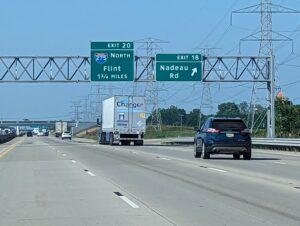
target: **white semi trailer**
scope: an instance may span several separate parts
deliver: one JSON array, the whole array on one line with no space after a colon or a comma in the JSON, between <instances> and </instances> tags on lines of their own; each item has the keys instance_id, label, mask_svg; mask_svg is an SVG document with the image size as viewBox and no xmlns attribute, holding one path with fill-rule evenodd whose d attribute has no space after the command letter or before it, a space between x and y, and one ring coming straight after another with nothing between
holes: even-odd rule
<instances>
[{"instance_id":1,"label":"white semi trailer","mask_svg":"<svg viewBox=\"0 0 300 226\"><path fill-rule=\"evenodd\" d=\"M61 136L63 132L67 131L67 122L59 121L58 120L55 124L55 135L56 137L60 137Z\"/></svg>"},{"instance_id":2,"label":"white semi trailer","mask_svg":"<svg viewBox=\"0 0 300 226\"><path fill-rule=\"evenodd\" d=\"M111 145L116 144L129 145L132 141L136 145L143 145L144 141L144 136L146 129L146 121L145 102L145 98L142 96L127 96L124 95L120 96L114 96L110 98L103 101L102 106L102 116L99 133L98 140L100 144L109 144Z\"/></svg>"}]
</instances>

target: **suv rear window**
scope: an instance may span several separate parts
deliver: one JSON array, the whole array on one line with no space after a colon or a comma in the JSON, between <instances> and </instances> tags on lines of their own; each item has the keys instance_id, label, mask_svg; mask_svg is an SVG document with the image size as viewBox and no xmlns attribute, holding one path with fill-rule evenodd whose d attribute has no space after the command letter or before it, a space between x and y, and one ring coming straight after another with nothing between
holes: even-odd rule
<instances>
[{"instance_id":1,"label":"suv rear window","mask_svg":"<svg viewBox=\"0 0 300 226\"><path fill-rule=\"evenodd\" d=\"M239 131L243 130L247 128L245 124L242 120L214 120L212 123L212 127L218 130L225 131Z\"/></svg>"}]
</instances>

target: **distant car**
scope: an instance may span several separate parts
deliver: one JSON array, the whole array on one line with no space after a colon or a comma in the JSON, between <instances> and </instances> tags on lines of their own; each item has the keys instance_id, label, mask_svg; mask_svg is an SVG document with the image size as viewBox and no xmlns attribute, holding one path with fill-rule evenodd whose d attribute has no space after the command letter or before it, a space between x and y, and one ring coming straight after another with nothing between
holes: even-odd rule
<instances>
[{"instance_id":1,"label":"distant car","mask_svg":"<svg viewBox=\"0 0 300 226\"><path fill-rule=\"evenodd\" d=\"M239 118L229 118L211 117L206 120L202 126L197 132L194 139L194 157L197 158L202 157L200 158L206 159L210 158L210 154L232 154L234 159L239 159L241 154L245 160L251 160L251 139L250 132L244 122Z\"/></svg>"},{"instance_id":2,"label":"distant car","mask_svg":"<svg viewBox=\"0 0 300 226\"><path fill-rule=\"evenodd\" d=\"M37 136L44 136L44 133L43 132L39 132L38 131Z\"/></svg>"},{"instance_id":3,"label":"distant car","mask_svg":"<svg viewBox=\"0 0 300 226\"><path fill-rule=\"evenodd\" d=\"M57 132L55 133L55 137L60 137L61 135L61 133Z\"/></svg>"},{"instance_id":4,"label":"distant car","mask_svg":"<svg viewBox=\"0 0 300 226\"><path fill-rule=\"evenodd\" d=\"M68 131L66 131L62 133L61 138L64 139L70 139L71 141L72 137L72 136L70 132Z\"/></svg>"},{"instance_id":5,"label":"distant car","mask_svg":"<svg viewBox=\"0 0 300 226\"><path fill-rule=\"evenodd\" d=\"M28 131L27 133L27 137L32 137L33 135L32 131Z\"/></svg>"},{"instance_id":6,"label":"distant car","mask_svg":"<svg viewBox=\"0 0 300 226\"><path fill-rule=\"evenodd\" d=\"M49 136L49 131L46 131L44 134L44 136Z\"/></svg>"}]
</instances>

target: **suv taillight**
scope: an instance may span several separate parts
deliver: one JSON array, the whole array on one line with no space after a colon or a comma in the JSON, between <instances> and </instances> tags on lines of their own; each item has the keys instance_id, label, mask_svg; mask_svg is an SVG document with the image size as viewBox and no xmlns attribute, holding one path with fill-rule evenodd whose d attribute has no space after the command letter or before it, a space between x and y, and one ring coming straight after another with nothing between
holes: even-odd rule
<instances>
[{"instance_id":1,"label":"suv taillight","mask_svg":"<svg viewBox=\"0 0 300 226\"><path fill-rule=\"evenodd\" d=\"M221 131L214 128L208 128L207 131L209 133L218 133Z\"/></svg>"}]
</instances>

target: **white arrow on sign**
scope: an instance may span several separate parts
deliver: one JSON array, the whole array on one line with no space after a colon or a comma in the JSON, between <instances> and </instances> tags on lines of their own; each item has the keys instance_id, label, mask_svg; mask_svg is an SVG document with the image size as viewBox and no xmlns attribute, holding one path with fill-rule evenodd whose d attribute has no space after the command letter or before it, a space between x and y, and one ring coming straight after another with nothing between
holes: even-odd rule
<instances>
[{"instance_id":1,"label":"white arrow on sign","mask_svg":"<svg viewBox=\"0 0 300 226\"><path fill-rule=\"evenodd\" d=\"M197 68L193 68L192 71L191 77L192 76L194 76L197 72Z\"/></svg>"}]
</instances>

